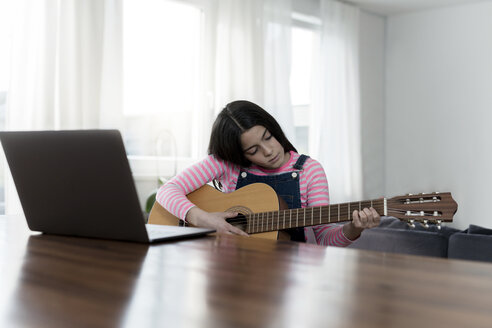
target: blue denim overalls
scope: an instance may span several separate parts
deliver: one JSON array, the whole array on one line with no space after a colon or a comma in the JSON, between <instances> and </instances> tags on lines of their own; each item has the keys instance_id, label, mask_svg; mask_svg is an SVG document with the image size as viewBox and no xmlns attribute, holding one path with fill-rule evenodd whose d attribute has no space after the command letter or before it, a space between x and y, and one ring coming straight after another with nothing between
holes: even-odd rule
<instances>
[{"instance_id":1,"label":"blue denim overalls","mask_svg":"<svg viewBox=\"0 0 492 328\"><path fill-rule=\"evenodd\" d=\"M301 155L293 166L296 171L288 172L276 175L258 176L242 170L239 175L236 187L236 190L244 186L254 183L263 183L267 184L275 190L278 196L282 198L287 204L289 209L301 208L301 202L299 180L299 172L303 170L303 166L308 157L305 155ZM305 242L304 228L294 228L284 230L291 236L291 240L296 241Z\"/></svg>"}]
</instances>

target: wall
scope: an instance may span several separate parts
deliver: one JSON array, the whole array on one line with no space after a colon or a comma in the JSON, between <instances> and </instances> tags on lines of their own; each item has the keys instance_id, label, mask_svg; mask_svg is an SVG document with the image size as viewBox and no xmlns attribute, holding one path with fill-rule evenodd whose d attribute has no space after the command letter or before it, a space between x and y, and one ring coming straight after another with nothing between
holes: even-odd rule
<instances>
[{"instance_id":1,"label":"wall","mask_svg":"<svg viewBox=\"0 0 492 328\"><path fill-rule=\"evenodd\" d=\"M388 195L410 192L451 191L459 206L453 226L464 229L471 223L492 227L492 220L488 215L488 197L492 195L490 189L492 161L492 133L490 127L492 118L492 3L488 1L472 4L455 6L389 17L387 22L386 111L385 189Z\"/></svg>"},{"instance_id":2,"label":"wall","mask_svg":"<svg viewBox=\"0 0 492 328\"><path fill-rule=\"evenodd\" d=\"M385 30L386 19L384 17L367 13L361 10L360 19L360 47L359 51L360 55L360 73L361 113L361 135L363 186L363 198L368 199L377 198L385 195L384 170L384 123L385 119L384 102Z\"/></svg>"}]
</instances>

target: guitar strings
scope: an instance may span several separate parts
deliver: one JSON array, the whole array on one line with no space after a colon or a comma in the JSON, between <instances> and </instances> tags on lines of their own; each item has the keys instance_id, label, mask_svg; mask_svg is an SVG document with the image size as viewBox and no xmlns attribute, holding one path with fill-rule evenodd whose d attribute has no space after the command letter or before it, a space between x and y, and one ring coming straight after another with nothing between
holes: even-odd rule
<instances>
[{"instance_id":1,"label":"guitar strings","mask_svg":"<svg viewBox=\"0 0 492 328\"><path fill-rule=\"evenodd\" d=\"M310 226L321 224L323 224L352 221L352 214L346 211L340 211L340 220L338 220L338 213L329 216L324 214L313 219L309 218L304 221L304 216L296 218L286 217L284 222L283 215L280 215L281 212L270 212L266 213L261 217L256 214L246 216L241 214L234 218L227 219L227 222L236 225L245 225L246 230L254 232L260 232L285 229L297 227ZM321 217L321 223L319 221Z\"/></svg>"},{"instance_id":2,"label":"guitar strings","mask_svg":"<svg viewBox=\"0 0 492 328\"><path fill-rule=\"evenodd\" d=\"M253 216L261 214L264 216L268 216L270 220L276 213L279 217L284 211L286 212L298 210L297 212L297 216L306 214L310 216L317 217L319 218L319 212L321 207L322 211L322 217L325 217L326 212L330 213L338 216L338 209L340 209L340 216L346 216L348 213L348 204L350 204L350 208L356 210L360 208L367 208L371 206L374 207L382 206L382 202L379 198L378 200L359 202L350 203L342 204L336 204L317 207L311 208L313 207L295 209L291 209L276 211L272 211L260 213L246 214L239 214L237 217L226 220L229 222L236 222L235 219L240 218L237 222L241 222L249 218L260 219ZM304 215L303 217L298 219L304 219ZM295 217L291 218L295 220ZM349 212L352 213L352 210ZM262 219L266 219L265 217Z\"/></svg>"},{"instance_id":3,"label":"guitar strings","mask_svg":"<svg viewBox=\"0 0 492 328\"><path fill-rule=\"evenodd\" d=\"M279 219L283 220L283 216L284 212L287 213L290 211L294 211L296 209L287 209L289 210L273 211L266 212L260 213L246 214L240 214L236 217L227 219L228 222L243 222L248 220L246 219L263 220ZM289 216L288 219L286 214L286 220L295 220L297 215L298 220L304 220L304 213L310 217L305 220L311 220L312 216L314 220L318 220L320 216L319 213L319 207L315 207L313 211L312 208L305 208L299 209L294 217ZM337 216L344 217L354 212L352 211L348 212L347 208L340 208L340 212L336 207L333 211L327 209L328 206L322 210L321 218L328 218L329 216L325 214L330 213L332 217L339 217ZM354 211L359 209L355 208L354 207ZM377 207L377 205L373 205L373 207ZM259 215L263 215L260 217Z\"/></svg>"},{"instance_id":4,"label":"guitar strings","mask_svg":"<svg viewBox=\"0 0 492 328\"><path fill-rule=\"evenodd\" d=\"M228 222L234 221L236 219L242 220L254 218L255 219L265 219L271 220L273 216L277 218L283 219L283 215L284 211L287 213L294 210L289 210L274 211L258 213L248 214L240 214L233 218L227 219ZM315 218L315 220L319 218L319 208L316 207L314 211L309 208L304 208L299 210L296 215L299 220L304 220L304 212L307 216ZM349 213L352 215L353 211L348 212L347 209L340 209L340 216L345 216ZM331 211L330 216L338 216L338 210L333 210L335 211ZM321 215L324 218L328 217L327 213L325 213L329 211L324 209ZM295 220L295 216L290 219ZM306 220L311 220L311 218L306 218ZM254 217L261 215L263 217ZM358 210L357 208L353 210ZM286 215L287 220L287 214Z\"/></svg>"},{"instance_id":5,"label":"guitar strings","mask_svg":"<svg viewBox=\"0 0 492 328\"><path fill-rule=\"evenodd\" d=\"M283 214L291 210L263 212L261 218L258 213L248 215L240 214L236 217L227 219L227 222L236 225L244 225L251 231L259 231L257 232L276 230L293 227L295 227L299 223L302 223L298 226L308 226L320 224L317 220L321 219L321 224L352 221L352 211L348 212L348 206L344 209L340 207L340 213L338 213L338 209L329 215L321 214L321 216L316 216L317 213L313 213L314 210L309 210L312 208L304 208L299 210L295 218L285 216L285 222ZM388 212L401 213L406 213L406 211L404 210L393 208L388 208ZM433 216L433 213L429 212L424 212L424 216ZM304 221L304 214L311 216ZM336 204L335 207L339 207ZM338 219L340 216L340 222ZM293 224L295 221L297 224Z\"/></svg>"}]
</instances>

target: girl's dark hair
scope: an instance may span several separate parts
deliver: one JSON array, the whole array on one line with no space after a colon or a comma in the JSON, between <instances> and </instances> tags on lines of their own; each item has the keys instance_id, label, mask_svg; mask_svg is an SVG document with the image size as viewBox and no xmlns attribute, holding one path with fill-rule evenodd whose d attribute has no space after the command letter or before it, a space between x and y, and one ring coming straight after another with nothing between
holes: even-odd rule
<instances>
[{"instance_id":1,"label":"girl's dark hair","mask_svg":"<svg viewBox=\"0 0 492 328\"><path fill-rule=\"evenodd\" d=\"M265 127L283 147L286 152L293 150L297 152L295 148L286 137L277 121L266 111L259 106L251 102L243 100L239 100L230 103L220 112L213 125L209 145L208 153L213 155L221 159L243 167L249 167L252 163L245 158L240 139L241 134L247 130L257 125Z\"/></svg>"}]
</instances>

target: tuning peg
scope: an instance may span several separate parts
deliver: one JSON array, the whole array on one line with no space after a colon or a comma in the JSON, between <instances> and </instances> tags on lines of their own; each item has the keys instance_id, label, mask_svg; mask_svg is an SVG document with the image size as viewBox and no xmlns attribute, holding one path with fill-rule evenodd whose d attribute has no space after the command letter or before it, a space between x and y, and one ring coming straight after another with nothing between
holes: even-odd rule
<instances>
[{"instance_id":1,"label":"tuning peg","mask_svg":"<svg viewBox=\"0 0 492 328\"><path fill-rule=\"evenodd\" d=\"M422 225L423 227L427 229L428 228L429 228L428 220L423 220Z\"/></svg>"},{"instance_id":2,"label":"tuning peg","mask_svg":"<svg viewBox=\"0 0 492 328\"><path fill-rule=\"evenodd\" d=\"M437 220L436 223L437 229L440 230L441 230L442 226L442 220Z\"/></svg>"},{"instance_id":3,"label":"tuning peg","mask_svg":"<svg viewBox=\"0 0 492 328\"><path fill-rule=\"evenodd\" d=\"M408 224L411 228L415 228L415 221L414 219L410 219L408 222Z\"/></svg>"}]
</instances>

